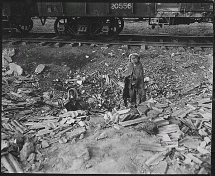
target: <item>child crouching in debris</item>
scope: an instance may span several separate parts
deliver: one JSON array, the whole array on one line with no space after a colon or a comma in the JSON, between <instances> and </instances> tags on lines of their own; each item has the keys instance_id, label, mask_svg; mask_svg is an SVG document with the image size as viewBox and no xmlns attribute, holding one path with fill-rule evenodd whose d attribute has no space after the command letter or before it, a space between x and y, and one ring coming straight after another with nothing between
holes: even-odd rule
<instances>
[{"instance_id":1,"label":"child crouching in debris","mask_svg":"<svg viewBox=\"0 0 215 176\"><path fill-rule=\"evenodd\" d=\"M130 54L129 57L130 63L129 63L127 68L122 74L122 75L124 78L124 84L125 82L123 93L123 97L124 103L126 107L128 106L127 99L127 98L131 98L131 105L132 107L136 107L138 105L142 102L146 101L146 96L144 84L144 73L142 64L141 64L139 55L136 53L132 53L134 54Z\"/></svg>"}]
</instances>

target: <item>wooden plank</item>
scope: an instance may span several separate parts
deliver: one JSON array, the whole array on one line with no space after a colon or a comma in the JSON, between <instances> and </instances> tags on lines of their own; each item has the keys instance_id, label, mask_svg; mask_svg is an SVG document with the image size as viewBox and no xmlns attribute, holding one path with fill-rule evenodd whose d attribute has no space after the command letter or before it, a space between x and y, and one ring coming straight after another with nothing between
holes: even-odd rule
<instances>
[{"instance_id":1,"label":"wooden plank","mask_svg":"<svg viewBox=\"0 0 215 176\"><path fill-rule=\"evenodd\" d=\"M157 126L157 127L166 126L164 125L169 125L169 121L165 120L161 120L156 122L155 122Z\"/></svg>"},{"instance_id":2,"label":"wooden plank","mask_svg":"<svg viewBox=\"0 0 215 176\"><path fill-rule=\"evenodd\" d=\"M11 131L16 131L18 130L15 130L11 124L9 122L7 125Z\"/></svg>"},{"instance_id":3,"label":"wooden plank","mask_svg":"<svg viewBox=\"0 0 215 176\"><path fill-rule=\"evenodd\" d=\"M163 111L163 109L160 109L156 107L152 107L152 109L160 113L164 112Z\"/></svg>"},{"instance_id":4,"label":"wooden plank","mask_svg":"<svg viewBox=\"0 0 215 176\"><path fill-rule=\"evenodd\" d=\"M178 147L178 141L165 141L164 143L170 146L170 145L172 146L175 145L173 146Z\"/></svg>"},{"instance_id":5,"label":"wooden plank","mask_svg":"<svg viewBox=\"0 0 215 176\"><path fill-rule=\"evenodd\" d=\"M15 130L10 129L10 128L7 123L2 123L2 127L5 129L13 131Z\"/></svg>"},{"instance_id":6,"label":"wooden plank","mask_svg":"<svg viewBox=\"0 0 215 176\"><path fill-rule=\"evenodd\" d=\"M7 169L9 173L15 173L16 171L15 170L11 165L8 160L5 156L1 156L1 162L3 166Z\"/></svg>"},{"instance_id":7,"label":"wooden plank","mask_svg":"<svg viewBox=\"0 0 215 176\"><path fill-rule=\"evenodd\" d=\"M177 116L184 111L184 109L180 109L175 111L170 115L173 116Z\"/></svg>"},{"instance_id":8,"label":"wooden plank","mask_svg":"<svg viewBox=\"0 0 215 176\"><path fill-rule=\"evenodd\" d=\"M129 109L121 110L117 111L117 113L121 115L124 114L128 113L130 111L130 107Z\"/></svg>"},{"instance_id":9,"label":"wooden plank","mask_svg":"<svg viewBox=\"0 0 215 176\"><path fill-rule=\"evenodd\" d=\"M159 117L155 119L154 118L153 122L156 123L160 121L165 120L163 117Z\"/></svg>"},{"instance_id":10,"label":"wooden plank","mask_svg":"<svg viewBox=\"0 0 215 176\"><path fill-rule=\"evenodd\" d=\"M176 117L183 118L184 117L189 113L193 111L193 109L189 109L185 111Z\"/></svg>"},{"instance_id":11,"label":"wooden plank","mask_svg":"<svg viewBox=\"0 0 215 176\"><path fill-rule=\"evenodd\" d=\"M165 152L161 152L163 153L159 153L154 155L145 162L146 165L148 166L157 164L162 160L163 160L165 156Z\"/></svg>"},{"instance_id":12,"label":"wooden plank","mask_svg":"<svg viewBox=\"0 0 215 176\"><path fill-rule=\"evenodd\" d=\"M133 116L130 114L123 114L125 115L121 116L121 120L119 121L123 122L129 119L131 117L129 116Z\"/></svg>"},{"instance_id":13,"label":"wooden plank","mask_svg":"<svg viewBox=\"0 0 215 176\"><path fill-rule=\"evenodd\" d=\"M202 163L202 161L194 156L190 153L186 154L183 154L184 156L189 158L195 162L195 163L200 164Z\"/></svg>"},{"instance_id":14,"label":"wooden plank","mask_svg":"<svg viewBox=\"0 0 215 176\"><path fill-rule=\"evenodd\" d=\"M24 130L19 127L14 121L11 121L11 123L16 129L17 130L21 133L23 134L24 132Z\"/></svg>"},{"instance_id":15,"label":"wooden plank","mask_svg":"<svg viewBox=\"0 0 215 176\"><path fill-rule=\"evenodd\" d=\"M54 132L52 130L44 129L43 130L39 130L36 135L37 136L39 136L51 133L52 132Z\"/></svg>"},{"instance_id":16,"label":"wooden plank","mask_svg":"<svg viewBox=\"0 0 215 176\"><path fill-rule=\"evenodd\" d=\"M45 122L38 123L40 122L35 123L33 122L29 122L24 124L27 126L34 126L35 124L35 126L39 125L43 125L46 126L46 122L44 123Z\"/></svg>"},{"instance_id":17,"label":"wooden plank","mask_svg":"<svg viewBox=\"0 0 215 176\"><path fill-rule=\"evenodd\" d=\"M68 131L72 130L74 127L70 127L60 132L55 135L56 137L60 137L60 136Z\"/></svg>"},{"instance_id":18,"label":"wooden plank","mask_svg":"<svg viewBox=\"0 0 215 176\"><path fill-rule=\"evenodd\" d=\"M23 173L23 168L22 170L21 166L15 158L14 156L9 153L8 156L9 159L15 168L17 174L18 173Z\"/></svg>"},{"instance_id":19,"label":"wooden plank","mask_svg":"<svg viewBox=\"0 0 215 176\"><path fill-rule=\"evenodd\" d=\"M17 121L16 120L12 120L24 131L27 129Z\"/></svg>"},{"instance_id":20,"label":"wooden plank","mask_svg":"<svg viewBox=\"0 0 215 176\"><path fill-rule=\"evenodd\" d=\"M212 118L212 112L210 113L199 113L204 119L205 120L211 120Z\"/></svg>"},{"instance_id":21,"label":"wooden plank","mask_svg":"<svg viewBox=\"0 0 215 176\"><path fill-rule=\"evenodd\" d=\"M142 150L151 151L157 151L162 152L167 150L166 146L165 148L160 145L156 144L152 144L148 143L149 144L138 144L138 146L140 146Z\"/></svg>"},{"instance_id":22,"label":"wooden plank","mask_svg":"<svg viewBox=\"0 0 215 176\"><path fill-rule=\"evenodd\" d=\"M171 124L169 125L163 126L158 129L158 130L160 134L167 133L171 133L175 132L180 131L179 126L175 124Z\"/></svg>"},{"instance_id":23,"label":"wooden plank","mask_svg":"<svg viewBox=\"0 0 215 176\"><path fill-rule=\"evenodd\" d=\"M188 114L188 116L186 116L192 119L198 118L199 120L198 114Z\"/></svg>"},{"instance_id":24,"label":"wooden plank","mask_svg":"<svg viewBox=\"0 0 215 176\"><path fill-rule=\"evenodd\" d=\"M167 102L166 104L157 103L156 102L155 107L160 108L164 108L168 107L168 106Z\"/></svg>"},{"instance_id":25,"label":"wooden plank","mask_svg":"<svg viewBox=\"0 0 215 176\"><path fill-rule=\"evenodd\" d=\"M199 104L198 106L210 109L212 109L212 103L208 104Z\"/></svg>"},{"instance_id":26,"label":"wooden plank","mask_svg":"<svg viewBox=\"0 0 215 176\"><path fill-rule=\"evenodd\" d=\"M59 119L59 117L51 116L47 116L43 117L39 116L30 117L33 118L31 119L38 120L48 120L51 119L49 120L54 119ZM28 118L28 120L29 120L29 119Z\"/></svg>"},{"instance_id":27,"label":"wooden plank","mask_svg":"<svg viewBox=\"0 0 215 176\"><path fill-rule=\"evenodd\" d=\"M32 125L29 129L33 130L34 129L40 129L48 127L46 126L48 125L40 124L34 124L36 125Z\"/></svg>"},{"instance_id":28,"label":"wooden plank","mask_svg":"<svg viewBox=\"0 0 215 176\"><path fill-rule=\"evenodd\" d=\"M209 103L213 101L209 98L206 98L198 101L197 100L198 104L200 104Z\"/></svg>"},{"instance_id":29,"label":"wooden plank","mask_svg":"<svg viewBox=\"0 0 215 176\"><path fill-rule=\"evenodd\" d=\"M119 122L119 126L120 125L125 127L126 126L128 126L139 123L147 119L147 117L146 116L136 119L123 122Z\"/></svg>"}]
</instances>

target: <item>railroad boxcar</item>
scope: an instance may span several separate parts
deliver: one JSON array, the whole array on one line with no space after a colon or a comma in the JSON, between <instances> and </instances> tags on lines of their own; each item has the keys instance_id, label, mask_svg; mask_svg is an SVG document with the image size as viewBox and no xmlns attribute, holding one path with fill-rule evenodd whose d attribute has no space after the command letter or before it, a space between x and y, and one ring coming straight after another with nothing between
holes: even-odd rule
<instances>
[{"instance_id":1,"label":"railroad boxcar","mask_svg":"<svg viewBox=\"0 0 215 176\"><path fill-rule=\"evenodd\" d=\"M3 29L8 29L12 30L16 28L22 32L29 32L33 27L32 17L39 17L44 26L48 17L55 17L54 29L57 35L86 35L92 38L98 35L109 37L110 39L115 37L123 30L124 24L124 18L131 18L148 19L149 23L154 29L156 25L164 26L162 25L169 25L188 24L196 22L212 21L213 17L213 3L138 3L126 2L128 3L112 2L111 3L105 2L88 2L90 3L83 2L63 1L55 2L57 1L44 2L33 0L27 0L17 1L11 0L13 1L7 1L2 3Z\"/></svg>"},{"instance_id":2,"label":"railroad boxcar","mask_svg":"<svg viewBox=\"0 0 215 176\"><path fill-rule=\"evenodd\" d=\"M156 13L155 18L150 18L149 22L153 27L154 29L155 25L173 25L184 24L188 24L196 22L207 22L212 21L213 15L213 3L157 3L156 6Z\"/></svg>"},{"instance_id":3,"label":"railroad boxcar","mask_svg":"<svg viewBox=\"0 0 215 176\"><path fill-rule=\"evenodd\" d=\"M145 17L146 18L155 17L155 7L154 3L108 3L104 2L100 3L89 3L79 2L81 3L73 2L38 2L39 15L41 18L52 17L57 17L54 25L55 33L61 35L86 34L91 37L95 36L97 34L102 34L108 37L114 38L116 36L121 32L124 26L124 22L123 18Z\"/></svg>"}]
</instances>

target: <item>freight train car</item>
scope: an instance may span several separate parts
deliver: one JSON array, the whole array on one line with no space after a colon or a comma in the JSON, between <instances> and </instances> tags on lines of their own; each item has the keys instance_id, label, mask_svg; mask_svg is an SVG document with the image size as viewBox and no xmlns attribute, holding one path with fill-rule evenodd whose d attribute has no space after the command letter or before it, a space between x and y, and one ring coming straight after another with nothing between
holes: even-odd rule
<instances>
[{"instance_id":1,"label":"freight train car","mask_svg":"<svg viewBox=\"0 0 215 176\"><path fill-rule=\"evenodd\" d=\"M67 2L38 2L39 16L44 18L49 17L57 17L55 22L54 27L56 34L61 35L87 34L91 38L97 35L104 35L108 38L114 38L123 30L124 24L123 18L144 17L149 18L155 16L155 5L152 3L91 3L87 3L79 2L81 3Z\"/></svg>"},{"instance_id":2,"label":"freight train car","mask_svg":"<svg viewBox=\"0 0 215 176\"><path fill-rule=\"evenodd\" d=\"M213 20L213 3L157 3L156 6L156 13L155 18L150 18L149 20L149 24L152 25L152 28L155 28L156 25L161 25L159 26L166 25L171 25L188 24L196 22L212 22Z\"/></svg>"},{"instance_id":3,"label":"freight train car","mask_svg":"<svg viewBox=\"0 0 215 176\"><path fill-rule=\"evenodd\" d=\"M54 1L44 2L33 0L24 0L20 1L13 1L3 2L2 17L3 15L3 29L7 29L11 30L17 29L23 33L28 32L32 29L33 25L32 17L36 17L40 18L43 25L45 25L46 19L53 16L56 20L53 27L57 35L86 35L90 38L93 38L98 35L103 36L108 39L113 39L123 30L124 24L124 18L131 18L148 19L149 23L154 29L156 25L162 26L165 25L170 25L187 24L206 21L207 22L212 21L213 17L213 3L134 3L130 2L126 3L112 2L91 2L91 3L72 1L60 1L58 2Z\"/></svg>"}]
</instances>

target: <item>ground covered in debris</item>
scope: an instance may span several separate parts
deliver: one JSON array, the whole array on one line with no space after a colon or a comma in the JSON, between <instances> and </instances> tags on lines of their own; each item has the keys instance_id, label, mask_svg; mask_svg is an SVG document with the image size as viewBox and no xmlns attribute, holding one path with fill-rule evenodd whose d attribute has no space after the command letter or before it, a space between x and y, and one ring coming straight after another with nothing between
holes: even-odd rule
<instances>
[{"instance_id":1,"label":"ground covered in debris","mask_svg":"<svg viewBox=\"0 0 215 176\"><path fill-rule=\"evenodd\" d=\"M68 45L58 48L22 43L22 45L16 45L4 44L2 54L3 70L2 75L2 113L1 144L2 160L1 164L3 172L11 172L21 170L34 173L125 173L182 174L211 173L211 132L212 110L212 86L213 62L212 49L192 48L151 47L145 48L122 46L94 45L80 45L74 46ZM134 109L124 107L122 101L122 80L118 76L120 71L124 69L128 61L128 55L133 52L139 52L144 69L146 78L147 101ZM15 160L11 160L7 153L11 153Z\"/></svg>"}]
</instances>

